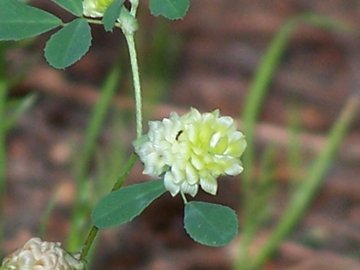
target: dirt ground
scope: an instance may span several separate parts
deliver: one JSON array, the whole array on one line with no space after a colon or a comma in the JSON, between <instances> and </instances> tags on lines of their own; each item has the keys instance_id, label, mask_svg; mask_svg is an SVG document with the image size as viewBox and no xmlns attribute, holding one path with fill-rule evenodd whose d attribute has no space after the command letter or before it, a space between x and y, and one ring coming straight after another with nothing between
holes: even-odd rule
<instances>
[{"instance_id":1,"label":"dirt ground","mask_svg":"<svg viewBox=\"0 0 360 270\"><path fill-rule=\"evenodd\" d=\"M91 108L99 96L99 87L120 48L124 49L124 42L119 32L112 35L104 33L100 27L94 27L93 48L83 60L65 71L58 71L48 67L41 54L46 36L41 38L28 48L16 48L9 53L9 72L18 72L24 63L30 63L32 69L27 72L23 83L13 89L12 96L22 96L31 92L37 92L37 102L21 119L8 137L8 179L5 205L6 223L6 240L3 247L7 253L21 245L30 237L37 235L43 213L55 192L59 193L54 211L50 217L46 239L62 242L68 232L71 207L74 197L74 184L71 165L82 139ZM144 116L148 120L166 116L172 111L184 112L192 106L207 112L219 107L222 114L240 118L251 80L267 47L277 31L289 18L307 12L331 16L355 26L360 25L360 2L356 0L334 0L320 1L298 0L285 1L237 0L192 0L190 12L183 21L169 22L171 34L180 40L179 50L173 65L174 70L164 98ZM329 32L306 26L300 27L290 42L273 82L259 121L256 138L260 149L272 142L286 150L290 139L288 132L290 111L294 104L298 107L301 124L301 145L304 149L303 172L311 163L313 158L324 146L327 134L350 94L360 90L360 41L341 33ZM299 270L360 270L360 117L357 117L335 161L327 173L324 185L296 230L281 246L279 252L264 266L266 270L284 269ZM241 235L229 246L217 249L205 247L197 244L187 237L182 225L183 205L181 199L165 195L132 222L117 229L104 231L101 235L93 269L124 270L229 270L236 255ZM285 206L291 174L283 156L279 155L275 177L279 187L278 197L274 205L272 220L257 237L252 251L256 252ZM229 178L222 180L217 197L200 194L200 199L222 203L241 211L240 200L241 193L238 179ZM128 110L133 108L129 81L120 84L118 97L113 102L114 107ZM156 21L144 8L141 12L140 24L150 29L147 34L142 33L141 44L146 44L151 36ZM138 165L127 183L133 183L144 179ZM98 144L106 146L113 129L106 127ZM128 143L132 140L134 127L131 123L121 139ZM53 10L55 6L44 0L34 4ZM151 60L153 56L144 50L141 57ZM126 54L122 54L124 61L128 62ZM160 67L159 73L168 73ZM144 83L144 91L150 91ZM151 104L145 100L145 107Z\"/></svg>"}]
</instances>

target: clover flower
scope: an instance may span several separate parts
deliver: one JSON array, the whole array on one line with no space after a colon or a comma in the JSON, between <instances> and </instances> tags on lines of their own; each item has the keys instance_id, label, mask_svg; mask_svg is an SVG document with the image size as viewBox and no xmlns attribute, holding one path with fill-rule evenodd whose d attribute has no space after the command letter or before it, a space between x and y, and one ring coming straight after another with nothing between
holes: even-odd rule
<instances>
[{"instance_id":1,"label":"clover flower","mask_svg":"<svg viewBox=\"0 0 360 270\"><path fill-rule=\"evenodd\" d=\"M85 269L84 264L72 256L62 249L60 243L56 243L43 241L38 238L31 238L22 248L17 250L13 253L4 259L1 267L0 268L2 270L81 270Z\"/></svg>"},{"instance_id":2,"label":"clover flower","mask_svg":"<svg viewBox=\"0 0 360 270\"><path fill-rule=\"evenodd\" d=\"M210 113L202 114L197 110L192 108L189 113L181 116L173 112L168 119L166 118L161 121L149 121L149 132L135 141L134 146L136 152L144 164L144 169L143 173L155 177L164 176L164 187L174 196L180 192L189 194L194 197L197 194L199 185L206 192L215 195L217 191L217 178L221 175L236 175L241 173L243 169L240 158L246 147L246 143L244 135L236 129L235 121L230 117L226 116L220 116L218 109Z\"/></svg>"},{"instance_id":3,"label":"clover flower","mask_svg":"<svg viewBox=\"0 0 360 270\"><path fill-rule=\"evenodd\" d=\"M104 13L113 1L114 0L84 0L83 3L83 12L85 16L94 18L103 17Z\"/></svg>"}]
</instances>

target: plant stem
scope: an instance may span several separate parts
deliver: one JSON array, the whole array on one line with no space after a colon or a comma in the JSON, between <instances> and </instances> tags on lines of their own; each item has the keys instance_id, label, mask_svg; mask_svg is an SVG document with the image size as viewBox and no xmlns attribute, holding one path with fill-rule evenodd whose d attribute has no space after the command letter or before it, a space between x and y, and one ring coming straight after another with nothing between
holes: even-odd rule
<instances>
[{"instance_id":1,"label":"plant stem","mask_svg":"<svg viewBox=\"0 0 360 270\"><path fill-rule=\"evenodd\" d=\"M84 244L81 251L80 258L81 261L85 261L92 246L94 242L99 231L99 228L95 227L97 226L92 226L87 237L84 242Z\"/></svg>"},{"instance_id":2,"label":"plant stem","mask_svg":"<svg viewBox=\"0 0 360 270\"><path fill-rule=\"evenodd\" d=\"M134 36L133 34L125 34L125 36L127 43L129 51L130 61L131 65L133 82L134 86L135 103L136 111L136 133L138 139L142 134L142 98L141 91L140 78L138 65L136 49L135 45Z\"/></svg>"},{"instance_id":3,"label":"plant stem","mask_svg":"<svg viewBox=\"0 0 360 270\"><path fill-rule=\"evenodd\" d=\"M184 193L181 191L180 193L182 198L184 202L184 204L187 204L188 202L186 197Z\"/></svg>"},{"instance_id":4,"label":"plant stem","mask_svg":"<svg viewBox=\"0 0 360 270\"><path fill-rule=\"evenodd\" d=\"M125 165L125 166L120 174L111 191L115 191L121 188L125 180L128 176L131 170L135 164L138 159L137 155L133 153L132 154ZM81 260L85 260L93 244L99 230L96 226L92 226L82 248L80 258Z\"/></svg>"},{"instance_id":5,"label":"plant stem","mask_svg":"<svg viewBox=\"0 0 360 270\"><path fill-rule=\"evenodd\" d=\"M4 233L4 226L3 207L6 185L6 168L7 164L6 157L6 131L7 131L6 127L6 123L5 118L6 120L5 109L8 89L7 85L4 81L0 81L0 243L3 243ZM1 256L2 250L0 246L0 258Z\"/></svg>"},{"instance_id":6,"label":"plant stem","mask_svg":"<svg viewBox=\"0 0 360 270\"><path fill-rule=\"evenodd\" d=\"M135 42L133 33L129 34L124 33L128 47L134 87L135 104L136 122L136 138L141 137L142 133L142 100L140 79ZM114 185L112 191L119 190L122 186L129 173L138 159L137 155L133 153L130 157L123 171ZM89 251L95 240L99 230L96 226L93 226L90 231L85 241L81 252L80 259L85 260L89 252ZM131 0L131 14L135 19L138 6L138 0Z\"/></svg>"},{"instance_id":7,"label":"plant stem","mask_svg":"<svg viewBox=\"0 0 360 270\"><path fill-rule=\"evenodd\" d=\"M133 17L136 17L137 10L139 2L138 0L130 0L131 4L131 8L130 13Z\"/></svg>"},{"instance_id":8,"label":"plant stem","mask_svg":"<svg viewBox=\"0 0 360 270\"><path fill-rule=\"evenodd\" d=\"M121 188L125 180L138 159L138 156L134 153L133 152L125 165L125 166L122 173L119 175L118 179L113 186L111 190L111 191L115 191Z\"/></svg>"},{"instance_id":9,"label":"plant stem","mask_svg":"<svg viewBox=\"0 0 360 270\"><path fill-rule=\"evenodd\" d=\"M331 130L328 140L324 149L317 158L306 179L306 182L299 189L290 203L279 223L258 255L253 261L251 269L257 269L261 267L269 256L271 256L280 244L283 239L288 235L298 222L303 215L312 198L321 185L323 178L341 143L346 134L346 133L354 118L360 104L360 97L356 95L349 97L338 119Z\"/></svg>"}]
</instances>

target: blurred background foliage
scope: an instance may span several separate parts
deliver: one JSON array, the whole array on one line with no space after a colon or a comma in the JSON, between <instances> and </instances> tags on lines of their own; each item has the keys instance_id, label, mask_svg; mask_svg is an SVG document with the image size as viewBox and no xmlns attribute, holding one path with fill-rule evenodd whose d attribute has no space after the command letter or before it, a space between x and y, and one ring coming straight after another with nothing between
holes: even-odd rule
<instances>
[{"instance_id":1,"label":"blurred background foliage","mask_svg":"<svg viewBox=\"0 0 360 270\"><path fill-rule=\"evenodd\" d=\"M171 23L164 19L151 17L146 8L140 8L140 28L137 35L146 120L167 117L170 111L185 112L191 105L207 112L218 107L222 113L237 118L250 144L244 160L245 172L237 179L224 177L217 197L200 194L201 199L229 205L239 211L241 227L239 238L227 247L218 250L204 247L190 241L182 228L182 199L165 195L135 221L118 229L103 231L94 256L93 269L234 269L254 269L264 263L263 269L358 269L360 257L360 185L359 181L360 143L360 121L356 111L359 92L359 48L358 31L360 4L356 1L341 0L317 1L294 0L284 1L208 0L206 4L199 0L193 0L190 12L184 20ZM108 191L129 156L134 135L134 120L130 68L125 43L120 32L105 33L100 25L92 28L94 38L92 48L83 60L64 71L57 71L47 65L41 54L47 35L19 43L0 43L0 178L2 250L6 253L21 245L31 236L40 233L48 240L65 242L70 250L77 251L87 233L90 210L99 198ZM71 15L64 13L49 1L35 0L31 4L51 11L67 20ZM126 184L142 181L141 166L137 165ZM283 218L305 212L305 217L297 226ZM311 196L316 198L306 209ZM294 227L294 232L283 240Z\"/></svg>"}]
</instances>

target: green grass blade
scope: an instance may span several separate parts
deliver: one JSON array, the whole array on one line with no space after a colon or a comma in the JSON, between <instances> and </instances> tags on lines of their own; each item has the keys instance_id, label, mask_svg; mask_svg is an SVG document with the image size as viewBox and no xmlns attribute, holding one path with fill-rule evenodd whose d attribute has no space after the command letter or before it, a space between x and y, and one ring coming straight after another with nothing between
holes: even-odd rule
<instances>
[{"instance_id":1,"label":"green grass blade","mask_svg":"<svg viewBox=\"0 0 360 270\"><path fill-rule=\"evenodd\" d=\"M243 163L245 169L243 175L243 188L244 192L243 201L245 210L244 213L248 212L250 208L249 202L250 204L249 196L251 196L251 181L253 180L255 153L255 128L258 117L269 89L269 87L277 70L288 43L293 34L298 27L303 24L307 24L325 29L343 32L351 32L352 30L348 25L328 17L311 14L304 14L290 20L283 25L272 41L264 56L251 84L249 93L245 103L243 114L244 128L244 133L246 136L248 145L244 155ZM244 227L250 226L245 217L244 222ZM245 269L241 266L237 265L234 269Z\"/></svg>"},{"instance_id":2,"label":"green grass blade","mask_svg":"<svg viewBox=\"0 0 360 270\"><path fill-rule=\"evenodd\" d=\"M254 132L256 123L270 85L275 74L290 38L299 25L306 24L321 28L344 32L350 32L351 30L349 26L338 21L324 16L320 16L313 14L304 14L288 21L279 31L274 38L264 56L251 84L248 97L246 99L243 114L244 128L248 145L244 155L244 179L245 185L250 182L253 170L254 154Z\"/></svg>"},{"instance_id":3,"label":"green grass blade","mask_svg":"<svg viewBox=\"0 0 360 270\"><path fill-rule=\"evenodd\" d=\"M301 125L300 120L299 111L296 105L293 105L290 109L289 124L290 142L288 153L288 167L291 172L289 176L294 182L294 184L297 184L300 174L300 169L302 164L302 160L300 140L299 136L301 132Z\"/></svg>"},{"instance_id":4,"label":"green grass blade","mask_svg":"<svg viewBox=\"0 0 360 270\"><path fill-rule=\"evenodd\" d=\"M11 114L7 117L7 119L4 124L5 131L9 131L12 127L14 127L16 123L23 114L27 111L28 111L31 106L35 103L36 99L36 95L34 94L30 94L26 96L21 100L16 102L16 105L14 109Z\"/></svg>"},{"instance_id":5,"label":"green grass blade","mask_svg":"<svg viewBox=\"0 0 360 270\"><path fill-rule=\"evenodd\" d=\"M76 224L78 224L77 220L84 218L82 210L86 204L86 198L82 193L86 188L86 173L93 155L96 143L102 129L109 107L118 85L120 71L118 67L111 71L102 89L100 98L93 111L85 136L85 141L78 160L75 165L75 178L77 182L77 189L76 200L71 224L71 228L68 239L68 246L69 250L76 250L81 243L81 228L77 228Z\"/></svg>"},{"instance_id":6,"label":"green grass blade","mask_svg":"<svg viewBox=\"0 0 360 270\"><path fill-rule=\"evenodd\" d=\"M314 195L321 185L323 181L323 178L329 166L333 160L349 127L353 121L360 104L360 96L354 96L349 98L338 119L334 125L330 133L325 147L315 161L314 164L306 177L305 182L299 189L291 201L283 216L275 229L272 233L269 239L261 250L258 256L255 258L252 269L258 269L277 248L283 239L288 235L298 222L304 213L311 201Z\"/></svg>"},{"instance_id":7,"label":"green grass blade","mask_svg":"<svg viewBox=\"0 0 360 270\"><path fill-rule=\"evenodd\" d=\"M255 127L258 116L266 96L268 88L279 65L282 56L290 38L297 25L292 21L283 26L274 38L265 54L252 82L250 88L248 97L246 99L243 115L244 127L244 132L246 135L248 146L247 144L247 149L244 154L244 169L245 167L243 178L244 176L245 185L249 183L251 179L253 170L254 150L254 145Z\"/></svg>"},{"instance_id":8,"label":"green grass blade","mask_svg":"<svg viewBox=\"0 0 360 270\"><path fill-rule=\"evenodd\" d=\"M49 223L50 218L55 208L59 198L60 193L58 189L52 196L47 204L47 205L44 212L42 213L41 218L39 232L39 237L44 238L42 239L46 238L46 235Z\"/></svg>"}]
</instances>

